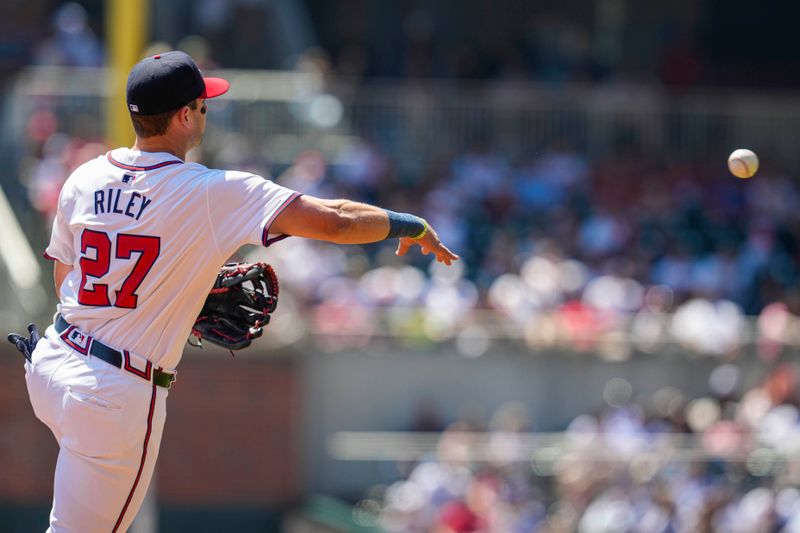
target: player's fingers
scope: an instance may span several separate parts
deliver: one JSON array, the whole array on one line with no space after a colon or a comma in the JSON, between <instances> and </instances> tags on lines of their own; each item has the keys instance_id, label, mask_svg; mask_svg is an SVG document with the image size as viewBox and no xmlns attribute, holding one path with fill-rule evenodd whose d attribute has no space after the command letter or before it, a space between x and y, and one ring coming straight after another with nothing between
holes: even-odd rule
<instances>
[{"instance_id":1,"label":"player's fingers","mask_svg":"<svg viewBox=\"0 0 800 533\"><path fill-rule=\"evenodd\" d=\"M405 255L408 251L410 247L410 244L406 240L401 238L399 241L398 246L396 251L396 255L401 256Z\"/></svg>"},{"instance_id":2,"label":"player's fingers","mask_svg":"<svg viewBox=\"0 0 800 533\"><path fill-rule=\"evenodd\" d=\"M456 255L450 252L446 252L446 253L441 254L442 257L447 259L449 261L454 261L459 259L460 258Z\"/></svg>"},{"instance_id":3,"label":"player's fingers","mask_svg":"<svg viewBox=\"0 0 800 533\"><path fill-rule=\"evenodd\" d=\"M446 257L451 261L458 260L459 256L450 251L447 247L440 243L439 246L439 251L437 252L437 256Z\"/></svg>"}]
</instances>

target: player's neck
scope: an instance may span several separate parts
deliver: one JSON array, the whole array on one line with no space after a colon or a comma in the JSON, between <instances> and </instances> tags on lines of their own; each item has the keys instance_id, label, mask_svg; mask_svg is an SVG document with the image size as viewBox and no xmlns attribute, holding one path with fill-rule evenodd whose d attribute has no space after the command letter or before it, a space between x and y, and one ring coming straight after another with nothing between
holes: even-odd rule
<instances>
[{"instance_id":1,"label":"player's neck","mask_svg":"<svg viewBox=\"0 0 800 533\"><path fill-rule=\"evenodd\" d=\"M137 137L132 149L137 151L148 152L162 152L169 153L185 161L188 148L185 144L172 138L158 135L145 138Z\"/></svg>"}]
</instances>

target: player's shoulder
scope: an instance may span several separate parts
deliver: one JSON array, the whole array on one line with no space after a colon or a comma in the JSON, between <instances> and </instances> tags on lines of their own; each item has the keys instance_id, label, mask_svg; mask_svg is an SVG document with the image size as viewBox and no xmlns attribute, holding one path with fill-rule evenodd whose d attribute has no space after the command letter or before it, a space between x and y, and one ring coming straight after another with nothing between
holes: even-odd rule
<instances>
[{"instance_id":1,"label":"player's shoulder","mask_svg":"<svg viewBox=\"0 0 800 533\"><path fill-rule=\"evenodd\" d=\"M257 174L253 172L238 170L226 169L217 169L216 172L218 172L220 179L231 180L237 180L254 178L261 179L268 179L261 175Z\"/></svg>"},{"instance_id":2,"label":"player's shoulder","mask_svg":"<svg viewBox=\"0 0 800 533\"><path fill-rule=\"evenodd\" d=\"M87 186L91 187L96 179L104 174L103 169L105 162L106 155L100 155L81 164L72 171L64 183L63 190L70 191L82 188Z\"/></svg>"},{"instance_id":3,"label":"player's shoulder","mask_svg":"<svg viewBox=\"0 0 800 533\"><path fill-rule=\"evenodd\" d=\"M214 169L208 169L208 174L209 184L215 186L224 187L228 186L233 187L250 185L267 182L271 182L268 178L252 172L236 170Z\"/></svg>"},{"instance_id":4,"label":"player's shoulder","mask_svg":"<svg viewBox=\"0 0 800 533\"><path fill-rule=\"evenodd\" d=\"M103 167L107 164L107 154L102 154L81 164L72 172L71 176L91 175L95 175L98 168Z\"/></svg>"}]
</instances>

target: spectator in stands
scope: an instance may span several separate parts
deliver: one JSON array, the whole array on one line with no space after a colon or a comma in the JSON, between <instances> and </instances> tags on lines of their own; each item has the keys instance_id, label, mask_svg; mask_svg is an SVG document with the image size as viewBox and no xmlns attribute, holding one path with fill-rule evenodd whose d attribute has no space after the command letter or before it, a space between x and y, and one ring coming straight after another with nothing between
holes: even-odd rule
<instances>
[{"instance_id":1,"label":"spectator in stands","mask_svg":"<svg viewBox=\"0 0 800 533\"><path fill-rule=\"evenodd\" d=\"M88 16L85 9L79 4L75 2L70 2L61 6L56 12L53 18L53 33L50 38L41 43L36 51L35 62L42 65L85 67L97 67L102 66L104 53L100 42L89 25Z\"/></svg>"}]
</instances>

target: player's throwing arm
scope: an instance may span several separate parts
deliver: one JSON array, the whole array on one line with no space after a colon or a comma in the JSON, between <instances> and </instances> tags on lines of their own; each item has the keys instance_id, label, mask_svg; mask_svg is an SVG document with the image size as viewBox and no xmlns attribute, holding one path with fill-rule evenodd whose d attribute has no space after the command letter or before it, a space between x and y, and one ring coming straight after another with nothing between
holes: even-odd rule
<instances>
[{"instance_id":1,"label":"player's throwing arm","mask_svg":"<svg viewBox=\"0 0 800 533\"><path fill-rule=\"evenodd\" d=\"M403 213L397 213L367 204L345 200L327 200L304 196L291 203L273 222L270 232L328 241L341 244L357 244L370 243L388 239L400 238L396 254L403 256L415 245L419 246L423 254L433 254L437 261L448 265L460 258L447 248L440 240L435 230L423 219L414 215Z\"/></svg>"}]
</instances>

